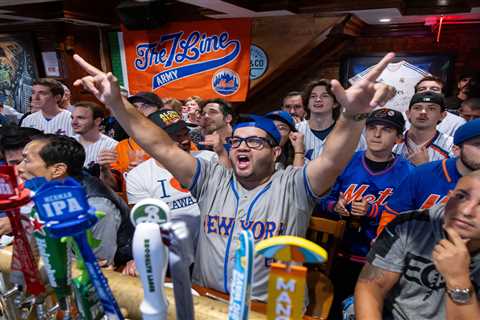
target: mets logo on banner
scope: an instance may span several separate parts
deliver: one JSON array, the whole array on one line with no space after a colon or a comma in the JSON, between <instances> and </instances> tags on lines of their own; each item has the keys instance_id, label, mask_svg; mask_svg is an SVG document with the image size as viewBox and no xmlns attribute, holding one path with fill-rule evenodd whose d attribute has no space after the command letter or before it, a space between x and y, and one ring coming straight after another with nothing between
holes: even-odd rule
<instances>
[{"instance_id":1,"label":"mets logo on banner","mask_svg":"<svg viewBox=\"0 0 480 320\"><path fill-rule=\"evenodd\" d=\"M214 75L212 79L212 87L214 91L221 95L226 96L231 95L238 91L240 84L240 78L238 74L232 70L227 68L224 68L217 71Z\"/></svg>"},{"instance_id":2,"label":"mets logo on banner","mask_svg":"<svg viewBox=\"0 0 480 320\"><path fill-rule=\"evenodd\" d=\"M217 68L227 64L235 60L238 56L240 52L241 46L239 41L234 39L230 39L228 32L223 32L219 34L213 34L201 33L197 31L187 33L180 31L181 32L163 34L157 42L140 43L136 47L136 58L134 62L135 68L139 71L145 71L153 66L161 66L164 70L154 75L152 79L152 89L155 90L172 82ZM223 55L215 59L206 59L203 57L212 52L222 52ZM176 68L175 65L181 65Z\"/></svg>"}]
</instances>

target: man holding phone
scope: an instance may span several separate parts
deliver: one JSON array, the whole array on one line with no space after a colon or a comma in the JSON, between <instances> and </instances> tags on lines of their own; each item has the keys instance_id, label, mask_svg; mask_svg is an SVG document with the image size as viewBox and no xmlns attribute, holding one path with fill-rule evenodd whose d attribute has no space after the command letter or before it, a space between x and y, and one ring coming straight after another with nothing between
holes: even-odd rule
<instances>
[{"instance_id":1,"label":"man holding phone","mask_svg":"<svg viewBox=\"0 0 480 320\"><path fill-rule=\"evenodd\" d=\"M355 312L358 319L480 319L480 309L478 299L480 295L480 171L473 171L460 179L454 190L449 193L448 203L427 209L414 211L403 214L390 223L375 242L367 258L368 262L360 274L355 291Z\"/></svg>"}]
</instances>

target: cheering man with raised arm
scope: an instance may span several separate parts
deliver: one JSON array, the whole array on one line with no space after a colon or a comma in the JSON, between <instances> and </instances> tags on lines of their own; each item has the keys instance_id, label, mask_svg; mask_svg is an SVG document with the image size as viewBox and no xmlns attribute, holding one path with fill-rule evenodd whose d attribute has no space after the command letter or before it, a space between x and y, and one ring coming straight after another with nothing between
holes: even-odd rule
<instances>
[{"instance_id":1,"label":"cheering man with raised arm","mask_svg":"<svg viewBox=\"0 0 480 320\"><path fill-rule=\"evenodd\" d=\"M394 56L391 52L385 56L365 78L346 90L336 80L332 81L332 90L342 107L342 113L324 148L324 152L316 159L303 168L288 167L284 170L275 170L275 161L282 151L279 146L280 134L271 119L258 116L251 116L242 120L233 130L233 135L229 139L231 146L230 155L232 170L215 163L196 158L180 149L167 133L138 112L128 101L122 98L117 80L111 73L105 73L92 66L77 55L73 57L89 75L76 81L75 85L81 85L93 94L111 110L122 126L141 146L145 151L158 161L184 186L188 186L193 196L197 199L201 214L201 226L193 279L195 283L228 293L230 288L236 236L243 230L248 229L252 231L256 241L279 235L289 235L304 236L316 198L326 192L349 161L357 145L368 114L374 107L385 104L394 94L394 88L375 81ZM254 262L255 276L252 291L252 298L266 301L268 272L265 259L257 255Z\"/></svg>"}]
</instances>

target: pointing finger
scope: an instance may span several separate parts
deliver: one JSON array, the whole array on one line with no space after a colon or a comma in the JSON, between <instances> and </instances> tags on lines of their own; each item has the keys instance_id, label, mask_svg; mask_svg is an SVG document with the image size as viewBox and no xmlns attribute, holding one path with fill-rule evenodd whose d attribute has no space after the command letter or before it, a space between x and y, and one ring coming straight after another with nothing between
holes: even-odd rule
<instances>
[{"instance_id":1,"label":"pointing finger","mask_svg":"<svg viewBox=\"0 0 480 320\"><path fill-rule=\"evenodd\" d=\"M392 52L388 52L382 59L382 60L371 69L364 78L365 79L370 81L373 82L378 78L383 71L393 59L396 55Z\"/></svg>"},{"instance_id":2,"label":"pointing finger","mask_svg":"<svg viewBox=\"0 0 480 320\"><path fill-rule=\"evenodd\" d=\"M86 72L93 76L101 74L103 74L103 72L90 64L77 54L74 54L73 58Z\"/></svg>"}]
</instances>

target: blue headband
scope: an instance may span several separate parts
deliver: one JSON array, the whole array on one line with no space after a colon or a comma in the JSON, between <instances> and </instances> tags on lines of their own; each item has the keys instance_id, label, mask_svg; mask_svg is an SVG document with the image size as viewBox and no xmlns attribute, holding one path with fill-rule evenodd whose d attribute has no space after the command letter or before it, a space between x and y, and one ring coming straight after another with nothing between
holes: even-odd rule
<instances>
[{"instance_id":1,"label":"blue headband","mask_svg":"<svg viewBox=\"0 0 480 320\"><path fill-rule=\"evenodd\" d=\"M248 115L241 118L238 123L234 127L234 131L239 128L246 127L255 127L261 129L267 133L274 140L277 145L280 143L281 137L280 133L272 120L268 118L262 116L252 115Z\"/></svg>"}]
</instances>

